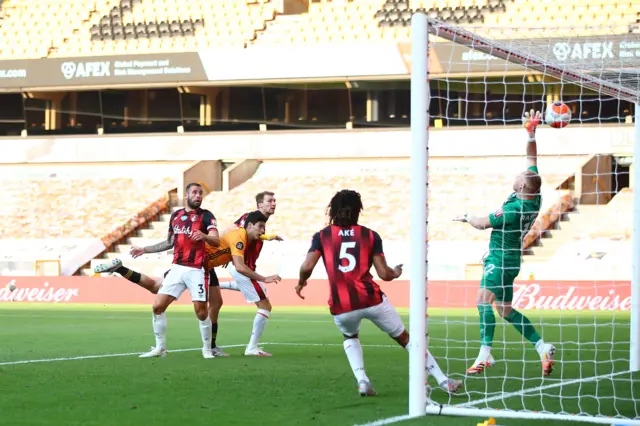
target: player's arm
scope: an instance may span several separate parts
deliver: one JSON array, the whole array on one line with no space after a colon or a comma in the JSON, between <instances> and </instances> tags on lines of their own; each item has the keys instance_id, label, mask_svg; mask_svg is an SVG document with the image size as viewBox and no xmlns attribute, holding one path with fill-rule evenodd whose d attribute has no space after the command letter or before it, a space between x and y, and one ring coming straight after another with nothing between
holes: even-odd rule
<instances>
[{"instance_id":1,"label":"player's arm","mask_svg":"<svg viewBox=\"0 0 640 426\"><path fill-rule=\"evenodd\" d=\"M476 229L480 230L484 230L493 227L490 216L483 217L479 217L466 214L460 217L454 218L454 221L459 221L464 223L468 223Z\"/></svg>"},{"instance_id":2,"label":"player's arm","mask_svg":"<svg viewBox=\"0 0 640 426\"><path fill-rule=\"evenodd\" d=\"M537 173L537 153L536 130L541 121L542 117L541 112L532 110L529 112L525 112L523 119L524 126L528 134L528 138L526 150L527 164L527 168L535 168Z\"/></svg>"},{"instance_id":3,"label":"player's arm","mask_svg":"<svg viewBox=\"0 0 640 426\"><path fill-rule=\"evenodd\" d=\"M379 277L384 281L391 281L402 276L402 264L397 265L393 268L390 267L387 262L384 254L382 240L377 232L373 232L374 236L373 257L373 265Z\"/></svg>"},{"instance_id":4,"label":"player's arm","mask_svg":"<svg viewBox=\"0 0 640 426\"><path fill-rule=\"evenodd\" d=\"M252 280L260 281L266 283L272 283L279 282L281 279L279 275L263 276L253 271L245 264L244 260L244 256L232 255L232 262L237 272L243 275Z\"/></svg>"},{"instance_id":5,"label":"player's arm","mask_svg":"<svg viewBox=\"0 0 640 426\"><path fill-rule=\"evenodd\" d=\"M274 240L279 241L283 241L283 238L276 234L265 234L260 236L260 239L264 241L272 241Z\"/></svg>"},{"instance_id":6,"label":"player's arm","mask_svg":"<svg viewBox=\"0 0 640 426\"><path fill-rule=\"evenodd\" d=\"M158 243L149 246L141 247L133 246L130 250L130 254L132 258L136 258L146 253L157 253L169 250L174 246L175 235L172 227L173 221L178 211L175 211L171 216L169 223L168 234L167 239Z\"/></svg>"},{"instance_id":7,"label":"player's arm","mask_svg":"<svg viewBox=\"0 0 640 426\"><path fill-rule=\"evenodd\" d=\"M245 263L245 252L247 241L242 238L240 233L236 233L235 235L231 235L226 238L230 238L229 245L232 257L232 262L237 272L252 280L261 281L267 283L279 282L281 279L279 275L274 275L265 277L250 269Z\"/></svg>"},{"instance_id":8,"label":"player's arm","mask_svg":"<svg viewBox=\"0 0 640 426\"><path fill-rule=\"evenodd\" d=\"M205 242L210 245L214 247L219 247L220 243L220 238L219 233L217 227L217 221L214 215L209 211L205 211L203 219L203 223L206 224L207 233L204 237Z\"/></svg>"},{"instance_id":9,"label":"player's arm","mask_svg":"<svg viewBox=\"0 0 640 426\"><path fill-rule=\"evenodd\" d=\"M300 268L298 285L294 288L297 294L302 300L304 297L301 293L303 288L307 286L307 281L311 276L314 269L321 256L322 251L321 248L320 233L316 233L312 238L311 246L304 261Z\"/></svg>"},{"instance_id":10,"label":"player's arm","mask_svg":"<svg viewBox=\"0 0 640 426\"><path fill-rule=\"evenodd\" d=\"M168 236L166 240L163 241L156 244L143 247L144 253L154 253L166 251L173 248L175 235L171 232Z\"/></svg>"}]
</instances>

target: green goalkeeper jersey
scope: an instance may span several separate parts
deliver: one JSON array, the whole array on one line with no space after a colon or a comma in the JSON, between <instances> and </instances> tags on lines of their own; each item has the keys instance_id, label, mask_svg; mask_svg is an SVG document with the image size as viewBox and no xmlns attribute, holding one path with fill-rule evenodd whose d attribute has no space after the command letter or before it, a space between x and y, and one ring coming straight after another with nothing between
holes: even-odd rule
<instances>
[{"instance_id":1,"label":"green goalkeeper jersey","mask_svg":"<svg viewBox=\"0 0 640 426\"><path fill-rule=\"evenodd\" d=\"M541 196L537 195L533 200L523 200L517 197L516 193L512 193L499 210L489 215L490 223L493 229L491 233L488 256L499 265L515 266L520 265L523 239L533 225L538 215L541 205ZM528 170L538 173L538 168L532 165Z\"/></svg>"}]
</instances>

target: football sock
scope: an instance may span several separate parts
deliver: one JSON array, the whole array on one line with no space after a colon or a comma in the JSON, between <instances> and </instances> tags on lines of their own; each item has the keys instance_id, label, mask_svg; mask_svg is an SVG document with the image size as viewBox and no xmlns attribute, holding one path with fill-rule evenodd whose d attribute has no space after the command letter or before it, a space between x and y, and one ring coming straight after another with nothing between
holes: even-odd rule
<instances>
[{"instance_id":1,"label":"football sock","mask_svg":"<svg viewBox=\"0 0 640 426\"><path fill-rule=\"evenodd\" d=\"M538 353L541 357L544 355L544 346L545 346L544 342L542 338L535 343L535 348Z\"/></svg>"},{"instance_id":2,"label":"football sock","mask_svg":"<svg viewBox=\"0 0 640 426\"><path fill-rule=\"evenodd\" d=\"M491 347L493 342L494 334L496 325L495 316L492 304L479 304L478 308L480 319L480 336L482 345Z\"/></svg>"},{"instance_id":3,"label":"football sock","mask_svg":"<svg viewBox=\"0 0 640 426\"><path fill-rule=\"evenodd\" d=\"M343 344L344 345L344 349L356 380L359 382L363 380L369 382L368 378L365 371L364 364L362 347L358 338L350 338L352 339L345 340Z\"/></svg>"},{"instance_id":4,"label":"football sock","mask_svg":"<svg viewBox=\"0 0 640 426\"><path fill-rule=\"evenodd\" d=\"M211 347L212 349L216 347L216 341L218 329L218 323L212 323L212 327L211 328L212 332L211 343Z\"/></svg>"},{"instance_id":5,"label":"football sock","mask_svg":"<svg viewBox=\"0 0 640 426\"><path fill-rule=\"evenodd\" d=\"M268 310L260 309L259 308L254 319L253 328L249 344L247 349L255 349L257 346L261 336L265 327L270 314Z\"/></svg>"},{"instance_id":6,"label":"football sock","mask_svg":"<svg viewBox=\"0 0 640 426\"><path fill-rule=\"evenodd\" d=\"M211 320L208 316L204 321L199 321L199 326L202 338L203 344L204 349L211 349L212 331L212 324Z\"/></svg>"},{"instance_id":7,"label":"football sock","mask_svg":"<svg viewBox=\"0 0 640 426\"><path fill-rule=\"evenodd\" d=\"M121 266L115 271L119 274L124 278L134 283L139 284L141 279L141 274L137 272L123 266Z\"/></svg>"},{"instance_id":8,"label":"football sock","mask_svg":"<svg viewBox=\"0 0 640 426\"><path fill-rule=\"evenodd\" d=\"M157 315L153 314L153 321L152 319L153 328L156 340L156 348L162 348L166 349L166 332L167 322L165 313L161 313L163 314Z\"/></svg>"},{"instance_id":9,"label":"football sock","mask_svg":"<svg viewBox=\"0 0 640 426\"><path fill-rule=\"evenodd\" d=\"M433 375L437 382L439 384L448 379L448 378L442 371L437 363L435 359L427 349L426 356L426 365L427 379L429 375ZM404 348L408 353L410 350L410 343Z\"/></svg>"},{"instance_id":10,"label":"football sock","mask_svg":"<svg viewBox=\"0 0 640 426\"><path fill-rule=\"evenodd\" d=\"M237 285L235 281L223 281L225 282L220 282L220 288L223 289L239 291L239 287Z\"/></svg>"},{"instance_id":11,"label":"football sock","mask_svg":"<svg viewBox=\"0 0 640 426\"><path fill-rule=\"evenodd\" d=\"M520 334L521 334L528 340L535 345L541 338L528 318L520 313L518 310L513 309L510 313L505 319L513 325Z\"/></svg>"},{"instance_id":12,"label":"football sock","mask_svg":"<svg viewBox=\"0 0 640 426\"><path fill-rule=\"evenodd\" d=\"M429 351L427 351L426 368L427 372L427 376L430 374L434 376L434 377L439 385L448 379L448 378L442 371L437 363L434 358Z\"/></svg>"}]
</instances>

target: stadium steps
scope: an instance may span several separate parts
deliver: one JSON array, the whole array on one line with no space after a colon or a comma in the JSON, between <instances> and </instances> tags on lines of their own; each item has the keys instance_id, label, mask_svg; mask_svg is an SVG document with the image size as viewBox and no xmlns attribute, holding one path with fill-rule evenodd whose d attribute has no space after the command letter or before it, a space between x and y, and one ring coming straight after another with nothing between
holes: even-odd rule
<instances>
[{"instance_id":1,"label":"stadium steps","mask_svg":"<svg viewBox=\"0 0 640 426\"><path fill-rule=\"evenodd\" d=\"M300 34L300 31L292 31L295 29L299 29L304 17L300 15L277 15L273 21L267 22L265 29L257 32L256 42L262 42L274 44L290 41L291 34Z\"/></svg>"},{"instance_id":2,"label":"stadium steps","mask_svg":"<svg viewBox=\"0 0 640 426\"><path fill-rule=\"evenodd\" d=\"M549 231L544 235L540 241L541 245L532 247L531 250L532 254L524 257L524 261L536 262L546 260L553 256L560 247L569 241L584 234L585 230L591 229L593 224L597 222L599 216L605 207L601 205L580 205L573 211L567 214L565 219L559 222L556 228Z\"/></svg>"}]
</instances>

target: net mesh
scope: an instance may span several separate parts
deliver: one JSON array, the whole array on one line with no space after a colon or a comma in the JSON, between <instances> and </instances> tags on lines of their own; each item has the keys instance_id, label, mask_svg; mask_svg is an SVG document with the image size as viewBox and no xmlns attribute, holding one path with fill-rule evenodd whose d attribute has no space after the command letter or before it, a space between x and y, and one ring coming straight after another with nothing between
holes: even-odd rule
<instances>
[{"instance_id":1,"label":"net mesh","mask_svg":"<svg viewBox=\"0 0 640 426\"><path fill-rule=\"evenodd\" d=\"M639 93L640 45L638 34L615 35L600 27L598 36L581 36L577 29L541 30L536 34L567 34L550 38L531 38L531 29L482 28L470 31L429 19L430 53L431 129L429 133L429 238L438 240L438 232L446 232L451 243L448 251L439 250L437 241L429 243L429 346L437 359L446 360L446 372L465 381L466 394L457 397L435 395L433 399L452 408L451 413L465 413L461 409L497 409L518 416L535 413L571 416L609 423L611 417L639 420L637 373L630 373L629 362L632 201L629 162L634 131L632 118ZM542 124L538 130L538 166L542 181L542 206L531 231L523 232L522 261L519 270L489 249L489 231L480 231L450 220L465 213L482 218L503 210L519 173L526 169L525 151L527 135L522 126L522 117L529 109L544 111L553 100L565 102L573 114L570 126L558 130ZM529 319L546 345L554 344L556 363L552 376L542 377L542 355L534 346L535 337L516 329L521 317L501 316L496 304L492 353L496 365L477 375L463 373L480 359L481 336L487 333L476 298L481 281L489 283L499 269L505 290L511 281L509 273L519 272L513 287L512 307ZM455 142L458 148L452 160L440 158L444 145ZM464 264L464 279L450 272Z\"/></svg>"}]
</instances>

